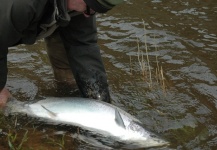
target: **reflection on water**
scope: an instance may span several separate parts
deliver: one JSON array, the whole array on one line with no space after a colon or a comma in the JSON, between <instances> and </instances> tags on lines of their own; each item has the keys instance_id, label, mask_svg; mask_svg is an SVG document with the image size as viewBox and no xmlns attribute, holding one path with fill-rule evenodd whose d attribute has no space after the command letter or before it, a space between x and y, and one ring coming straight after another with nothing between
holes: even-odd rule
<instances>
[{"instance_id":1,"label":"reflection on water","mask_svg":"<svg viewBox=\"0 0 217 150\"><path fill-rule=\"evenodd\" d=\"M216 28L217 20L216 16L217 10L217 1L211 0L196 0L191 2L184 0L175 1L151 0L147 1L141 0L129 0L124 4L119 6L107 14L98 15L99 37L99 42L101 46L103 59L107 70L113 102L116 105L136 116L143 122L144 126L161 135L171 142L171 148L178 149L205 149L209 150L217 148L217 123L216 119L217 109L217 35ZM8 85L14 95L21 100L32 100L36 97L41 97L56 94L51 68L47 59L46 52L43 41L39 41L38 43L32 46L22 46L10 48L9 59L9 77ZM147 43L151 68L153 75L157 67L156 56L158 59L159 65L163 67L167 87L166 96L155 79L153 79L154 88L150 89L148 83L143 80L139 66L137 54L137 38L146 57L144 40ZM77 149L85 149L85 143L79 143Z\"/></svg>"}]
</instances>

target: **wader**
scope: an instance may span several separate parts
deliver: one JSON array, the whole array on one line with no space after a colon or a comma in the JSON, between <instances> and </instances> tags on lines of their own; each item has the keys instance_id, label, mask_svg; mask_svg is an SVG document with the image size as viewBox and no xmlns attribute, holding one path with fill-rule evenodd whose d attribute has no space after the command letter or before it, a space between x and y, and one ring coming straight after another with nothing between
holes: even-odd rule
<instances>
[{"instance_id":1,"label":"wader","mask_svg":"<svg viewBox=\"0 0 217 150\"><path fill-rule=\"evenodd\" d=\"M71 18L69 25L65 27L60 27L51 35L45 39L47 47L47 51L51 65L52 65L54 76L57 82L57 85L73 88L75 87L75 80L80 91L82 96L88 98L92 98L102 100L110 103L110 98L107 80L107 77L102 60L99 48L96 41L97 41L96 29L95 16L87 18L82 14ZM69 29L72 32L68 33Z\"/></svg>"}]
</instances>

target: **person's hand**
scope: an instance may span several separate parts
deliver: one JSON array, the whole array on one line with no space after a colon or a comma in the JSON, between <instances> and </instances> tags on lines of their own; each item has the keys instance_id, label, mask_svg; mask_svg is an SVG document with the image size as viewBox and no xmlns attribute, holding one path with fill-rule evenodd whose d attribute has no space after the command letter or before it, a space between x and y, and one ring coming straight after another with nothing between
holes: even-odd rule
<instances>
[{"instance_id":1,"label":"person's hand","mask_svg":"<svg viewBox=\"0 0 217 150\"><path fill-rule=\"evenodd\" d=\"M5 88L3 88L0 92L0 108L2 108L6 105L7 101L11 95L9 91Z\"/></svg>"}]
</instances>

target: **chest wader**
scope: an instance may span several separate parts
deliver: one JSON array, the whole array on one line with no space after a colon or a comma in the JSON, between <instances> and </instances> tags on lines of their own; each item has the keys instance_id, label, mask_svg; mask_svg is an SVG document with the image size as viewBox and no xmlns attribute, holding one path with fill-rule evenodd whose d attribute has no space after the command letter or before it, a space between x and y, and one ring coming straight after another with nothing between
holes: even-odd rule
<instances>
[{"instance_id":1,"label":"chest wader","mask_svg":"<svg viewBox=\"0 0 217 150\"><path fill-rule=\"evenodd\" d=\"M56 31L50 36L46 38L45 39L46 46L47 48L47 52L50 63L51 64L55 80L55 82L57 86L57 91L63 95L67 95L73 91L77 86L76 87L76 82L73 76L72 71L67 58L65 49L61 38L58 31Z\"/></svg>"},{"instance_id":2,"label":"chest wader","mask_svg":"<svg viewBox=\"0 0 217 150\"><path fill-rule=\"evenodd\" d=\"M48 54L53 70L55 78L60 88L66 89L62 86L64 85L70 89L75 86L74 78L78 87L82 97L98 99L110 103L110 98L107 80L107 77L102 60L99 47L98 47L97 43L96 20L95 16L89 17L87 18L82 14L72 17L68 25L61 27L61 26L52 34L45 39Z\"/></svg>"}]
</instances>

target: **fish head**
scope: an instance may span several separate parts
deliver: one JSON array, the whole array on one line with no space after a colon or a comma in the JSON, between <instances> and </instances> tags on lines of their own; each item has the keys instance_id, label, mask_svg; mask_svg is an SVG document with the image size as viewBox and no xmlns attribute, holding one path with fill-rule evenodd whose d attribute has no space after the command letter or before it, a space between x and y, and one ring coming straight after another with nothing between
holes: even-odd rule
<instances>
[{"instance_id":1,"label":"fish head","mask_svg":"<svg viewBox=\"0 0 217 150\"><path fill-rule=\"evenodd\" d=\"M143 128L143 126L138 122L131 121L127 127L126 125L126 129L128 133L128 137L126 137L128 141L130 141L135 144L139 147L153 147L168 146L169 144L169 142L168 142L163 139L162 139L155 134Z\"/></svg>"}]
</instances>

